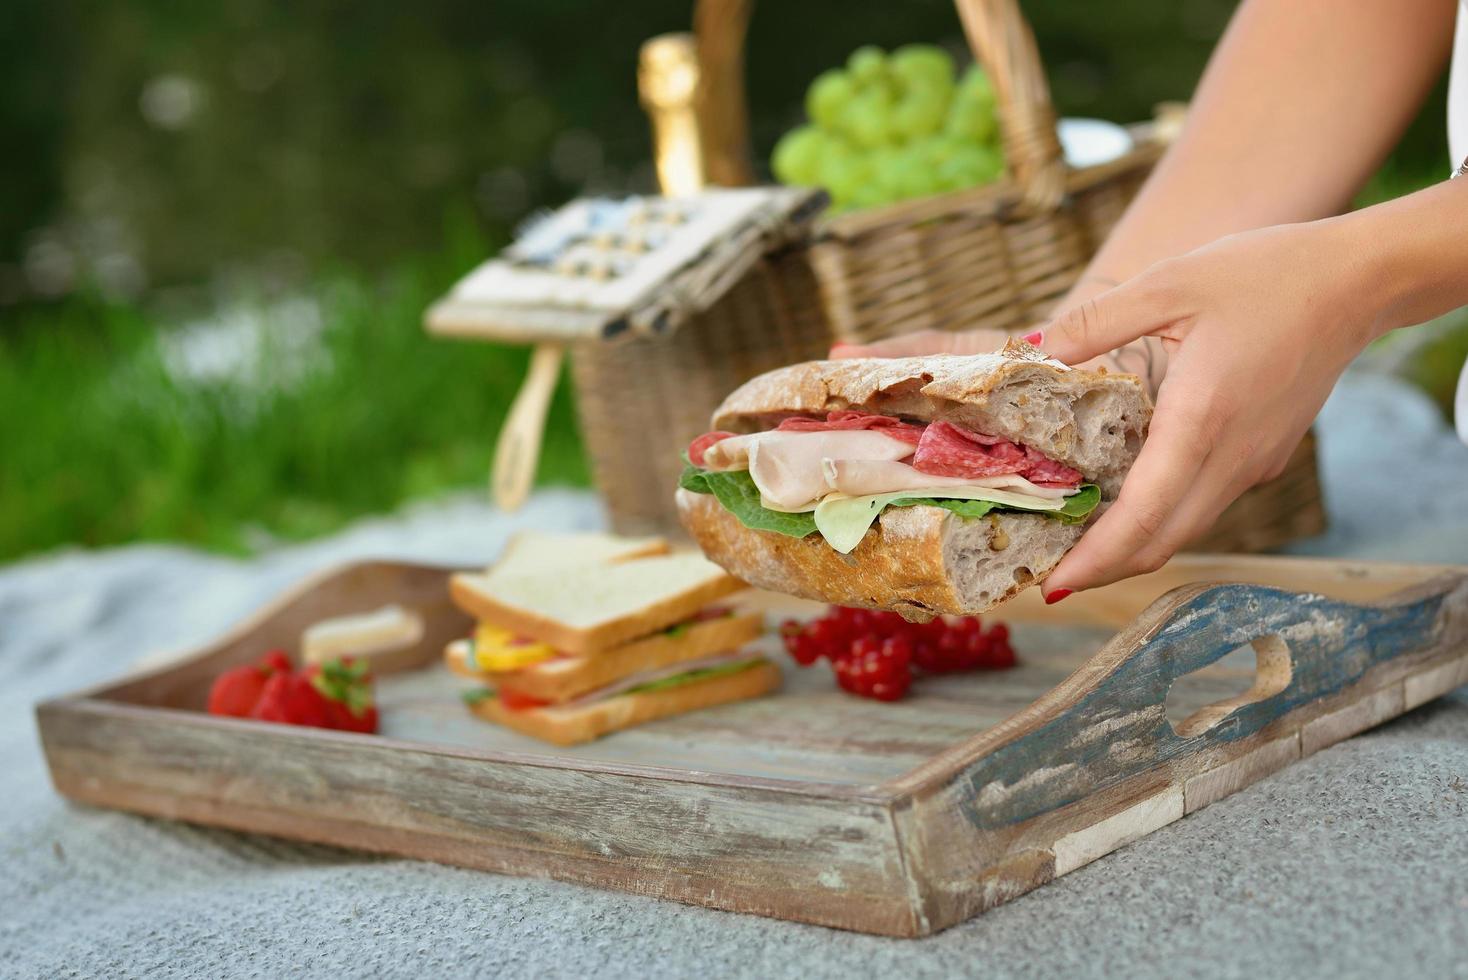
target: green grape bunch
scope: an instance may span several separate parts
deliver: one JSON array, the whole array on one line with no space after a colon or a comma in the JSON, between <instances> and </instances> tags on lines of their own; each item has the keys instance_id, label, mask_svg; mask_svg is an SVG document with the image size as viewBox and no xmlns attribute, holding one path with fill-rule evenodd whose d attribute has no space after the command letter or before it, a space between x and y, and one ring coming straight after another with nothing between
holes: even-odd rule
<instances>
[{"instance_id":1,"label":"green grape bunch","mask_svg":"<svg viewBox=\"0 0 1468 980\"><path fill-rule=\"evenodd\" d=\"M1005 165L999 137L994 89L981 67L972 65L958 78L951 55L934 45L910 44L888 53L874 46L864 46L851 53L844 68L828 69L813 80L804 98L808 123L785 134L774 149L770 166L778 180L789 185L825 188L832 197L832 212L854 210L983 185L1001 177Z\"/></svg>"}]
</instances>

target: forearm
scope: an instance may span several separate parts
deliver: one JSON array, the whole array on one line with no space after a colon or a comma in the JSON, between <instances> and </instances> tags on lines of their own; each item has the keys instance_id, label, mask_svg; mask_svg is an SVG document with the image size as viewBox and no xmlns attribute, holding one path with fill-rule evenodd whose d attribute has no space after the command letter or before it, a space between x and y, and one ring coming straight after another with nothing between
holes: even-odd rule
<instances>
[{"instance_id":1,"label":"forearm","mask_svg":"<svg viewBox=\"0 0 1468 980\"><path fill-rule=\"evenodd\" d=\"M1455 15L1455 0L1251 0L1245 0L1216 50L1194 96L1184 131L1093 261L1079 292L1092 295L1105 289L1104 282L1126 280L1159 260L1176 256L1231 233L1269 225L1315 219L1342 211L1396 142L1446 63Z\"/></svg>"},{"instance_id":2,"label":"forearm","mask_svg":"<svg viewBox=\"0 0 1468 980\"><path fill-rule=\"evenodd\" d=\"M1077 283L1055 308L1058 313L1096 297L1161 260L1179 255L1229 234L1253 228L1320 218L1342 210L1399 137L1445 61L1452 34L1454 0L1359 0L1347 6L1326 0L1245 0L1214 55L1194 97L1185 129ZM1154 393L1165 373L1167 356L1157 340L1140 340L1090 363L1143 376Z\"/></svg>"}]
</instances>

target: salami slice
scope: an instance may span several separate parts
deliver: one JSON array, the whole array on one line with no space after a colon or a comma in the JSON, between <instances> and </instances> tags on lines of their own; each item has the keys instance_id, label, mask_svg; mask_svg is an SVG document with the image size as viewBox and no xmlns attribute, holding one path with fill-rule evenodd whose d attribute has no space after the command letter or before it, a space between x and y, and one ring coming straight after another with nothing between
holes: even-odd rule
<instances>
[{"instance_id":1,"label":"salami slice","mask_svg":"<svg viewBox=\"0 0 1468 980\"><path fill-rule=\"evenodd\" d=\"M925 427L903 422L895 417L864 413L853 410L831 411L825 420L805 418L790 418L781 422L777 429L783 431L880 430L883 434L917 446L922 436Z\"/></svg>"},{"instance_id":2,"label":"salami slice","mask_svg":"<svg viewBox=\"0 0 1468 980\"><path fill-rule=\"evenodd\" d=\"M1031 447L1026 447L1026 468L1021 474L1037 485L1051 487L1077 487L1082 480L1082 474L1076 470L1049 458Z\"/></svg>"},{"instance_id":3,"label":"salami slice","mask_svg":"<svg viewBox=\"0 0 1468 980\"><path fill-rule=\"evenodd\" d=\"M699 436L690 443L687 452L690 461L694 466L703 467L705 463L704 454L709 447L722 440L733 437L734 433L723 431L712 431Z\"/></svg>"},{"instance_id":4,"label":"salami slice","mask_svg":"<svg viewBox=\"0 0 1468 980\"><path fill-rule=\"evenodd\" d=\"M977 478L1017 474L1039 485L1050 486L1076 486L1080 481L1080 474L1032 449L1022 447L1006 439L970 431L945 421L937 421L926 426L911 463L920 472L935 476Z\"/></svg>"}]
</instances>

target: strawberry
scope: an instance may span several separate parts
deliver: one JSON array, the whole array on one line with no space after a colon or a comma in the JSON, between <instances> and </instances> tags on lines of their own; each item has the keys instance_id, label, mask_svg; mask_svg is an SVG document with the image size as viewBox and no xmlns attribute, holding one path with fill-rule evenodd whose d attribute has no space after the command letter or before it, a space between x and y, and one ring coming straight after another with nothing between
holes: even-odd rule
<instances>
[{"instance_id":1,"label":"strawberry","mask_svg":"<svg viewBox=\"0 0 1468 980\"><path fill-rule=\"evenodd\" d=\"M329 723L326 727L364 733L376 733L378 726L378 712L375 704L370 670L366 663L349 657L306 668L304 676L323 699Z\"/></svg>"},{"instance_id":2,"label":"strawberry","mask_svg":"<svg viewBox=\"0 0 1468 980\"><path fill-rule=\"evenodd\" d=\"M314 727L333 727L327 700L305 674L281 673L270 677L250 717L259 720Z\"/></svg>"},{"instance_id":3,"label":"strawberry","mask_svg":"<svg viewBox=\"0 0 1468 980\"><path fill-rule=\"evenodd\" d=\"M378 712L374 702L371 677L366 663L345 659L307 667L299 673L293 672L289 658L283 651L272 650L255 664L232 669L219 676L211 689L208 706L211 713L289 724L375 734L378 727Z\"/></svg>"},{"instance_id":4,"label":"strawberry","mask_svg":"<svg viewBox=\"0 0 1468 980\"><path fill-rule=\"evenodd\" d=\"M231 669L217 677L210 690L207 706L209 713L242 718L250 716L271 677L291 670L290 660L282 650L272 650L256 663Z\"/></svg>"}]
</instances>

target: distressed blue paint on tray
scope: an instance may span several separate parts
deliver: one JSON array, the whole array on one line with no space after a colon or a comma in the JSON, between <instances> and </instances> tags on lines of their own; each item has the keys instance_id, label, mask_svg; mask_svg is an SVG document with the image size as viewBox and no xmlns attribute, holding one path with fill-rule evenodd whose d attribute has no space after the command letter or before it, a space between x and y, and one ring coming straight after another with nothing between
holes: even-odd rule
<instances>
[{"instance_id":1,"label":"distressed blue paint on tray","mask_svg":"<svg viewBox=\"0 0 1468 980\"><path fill-rule=\"evenodd\" d=\"M981 829L995 829L1033 818L1152 769L1178 755L1252 736L1293 709L1346 689L1377 664L1431 647L1442 629L1441 607L1452 583L1438 593L1416 601L1385 607L1359 606L1322 597L1251 585L1223 585L1206 590L1181 605L1146 643L1063 715L978 760L966 778L969 783L963 808L968 819ZM1277 695L1239 708L1213 728L1188 738L1177 735L1165 718L1163 703L1174 680L1211 664L1234 649L1270 634L1282 635L1291 649L1292 675L1289 685Z\"/></svg>"}]
</instances>

